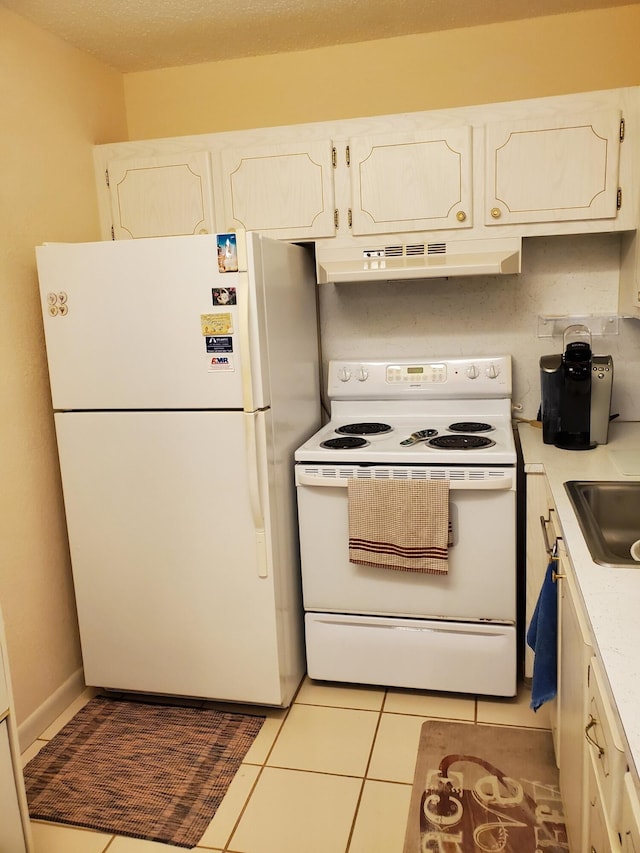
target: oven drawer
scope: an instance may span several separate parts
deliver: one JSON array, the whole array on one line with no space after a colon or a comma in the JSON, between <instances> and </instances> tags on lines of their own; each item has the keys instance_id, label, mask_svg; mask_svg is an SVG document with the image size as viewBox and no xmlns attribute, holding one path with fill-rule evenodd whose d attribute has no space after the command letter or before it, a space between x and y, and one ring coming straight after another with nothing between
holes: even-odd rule
<instances>
[{"instance_id":1,"label":"oven drawer","mask_svg":"<svg viewBox=\"0 0 640 853\"><path fill-rule=\"evenodd\" d=\"M336 614L306 613L305 621L308 675L314 679L488 695L511 696L516 695L516 631L513 625L491 625L408 619L380 618Z\"/></svg>"}]
</instances>

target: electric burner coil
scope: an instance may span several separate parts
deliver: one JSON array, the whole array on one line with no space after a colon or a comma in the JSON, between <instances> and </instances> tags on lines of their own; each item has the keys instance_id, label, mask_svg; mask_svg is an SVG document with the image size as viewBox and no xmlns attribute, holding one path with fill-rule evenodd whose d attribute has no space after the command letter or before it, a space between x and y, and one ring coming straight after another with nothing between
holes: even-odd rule
<instances>
[{"instance_id":1,"label":"electric burner coil","mask_svg":"<svg viewBox=\"0 0 640 853\"><path fill-rule=\"evenodd\" d=\"M453 432L464 433L475 433L492 431L495 428L489 424L481 422L473 422L457 422L449 426L448 429Z\"/></svg>"},{"instance_id":2,"label":"electric burner coil","mask_svg":"<svg viewBox=\"0 0 640 853\"><path fill-rule=\"evenodd\" d=\"M392 431L392 427L388 424L376 422L363 422L357 423L349 424L336 428L335 432L345 435L372 435L383 434Z\"/></svg>"},{"instance_id":3,"label":"electric burner coil","mask_svg":"<svg viewBox=\"0 0 640 853\"><path fill-rule=\"evenodd\" d=\"M430 439L427 443L429 447L446 450L467 450L484 449L495 445L495 442L485 436L476 435L455 434L451 435L443 435Z\"/></svg>"},{"instance_id":4,"label":"electric burner coil","mask_svg":"<svg viewBox=\"0 0 640 853\"><path fill-rule=\"evenodd\" d=\"M321 442L320 447L327 449L341 450L348 449L357 449L365 447L369 445L368 441L361 437L344 435L336 438L331 438Z\"/></svg>"}]
</instances>

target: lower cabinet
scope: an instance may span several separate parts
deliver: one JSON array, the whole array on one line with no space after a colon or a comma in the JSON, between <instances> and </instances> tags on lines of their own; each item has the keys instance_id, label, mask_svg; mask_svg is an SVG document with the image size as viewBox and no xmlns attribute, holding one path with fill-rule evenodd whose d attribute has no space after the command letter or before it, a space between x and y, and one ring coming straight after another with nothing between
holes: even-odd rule
<instances>
[{"instance_id":1,"label":"lower cabinet","mask_svg":"<svg viewBox=\"0 0 640 853\"><path fill-rule=\"evenodd\" d=\"M561 526L546 475L533 467L527 471L527 610L531 609L543 577L543 563L557 549L558 619L558 692L550 714L570 853L640 853L640 780L636 769L631 770L631 762L606 672L594 642L592 629L580 592L573 564L565 548Z\"/></svg>"},{"instance_id":2,"label":"lower cabinet","mask_svg":"<svg viewBox=\"0 0 640 853\"><path fill-rule=\"evenodd\" d=\"M561 550L558 569L559 633L558 679L556 752L570 853L640 853L640 802L634 777L630 774L623 736L602 662L594 651L591 630L574 577L573 568L566 554Z\"/></svg>"},{"instance_id":3,"label":"lower cabinet","mask_svg":"<svg viewBox=\"0 0 640 853\"><path fill-rule=\"evenodd\" d=\"M591 756L587 766L587 821L586 831L587 845L584 849L590 853L619 853L620 849L619 840L613 831L605 809L597 779L597 769Z\"/></svg>"},{"instance_id":4,"label":"lower cabinet","mask_svg":"<svg viewBox=\"0 0 640 853\"><path fill-rule=\"evenodd\" d=\"M640 853L640 801L633 777L628 771L624 776L623 783L621 816L619 834L621 846L623 853Z\"/></svg>"},{"instance_id":5,"label":"lower cabinet","mask_svg":"<svg viewBox=\"0 0 640 853\"><path fill-rule=\"evenodd\" d=\"M586 725L584 731L587 750L595 771L599 792L608 817L612 825L618 825L621 813L623 780L627 767L622 736L609 698L606 677L599 659L595 657L590 662L588 676L588 701Z\"/></svg>"},{"instance_id":6,"label":"lower cabinet","mask_svg":"<svg viewBox=\"0 0 640 853\"><path fill-rule=\"evenodd\" d=\"M624 779L627 768L622 739L608 695L606 676L598 659L594 657L589 664L587 721L584 731L587 755L587 828L588 850L597 853L620 850L620 838L618 831L621 819Z\"/></svg>"},{"instance_id":7,"label":"lower cabinet","mask_svg":"<svg viewBox=\"0 0 640 853\"><path fill-rule=\"evenodd\" d=\"M585 727L587 708L587 674L592 652L589 634L581 609L566 555L562 555L559 562L559 597L558 718L558 729L556 743L560 782L565 814L567 833L572 853L584 850L586 814L587 777Z\"/></svg>"},{"instance_id":8,"label":"lower cabinet","mask_svg":"<svg viewBox=\"0 0 640 853\"><path fill-rule=\"evenodd\" d=\"M530 624L545 576L550 557L551 544L555 542L555 532L553 528L553 519L555 511L548 489L546 476L539 472L526 472L526 498L527 504L526 527L526 596L525 613L526 627ZM528 678L532 678L534 653L525 642L524 651L524 675Z\"/></svg>"}]
</instances>

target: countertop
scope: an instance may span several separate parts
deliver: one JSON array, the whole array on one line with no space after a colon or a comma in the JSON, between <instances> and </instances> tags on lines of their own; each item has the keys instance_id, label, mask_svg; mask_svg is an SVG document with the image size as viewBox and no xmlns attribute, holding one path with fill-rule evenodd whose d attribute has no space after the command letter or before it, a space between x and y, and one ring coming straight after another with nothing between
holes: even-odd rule
<instances>
[{"instance_id":1,"label":"countertop","mask_svg":"<svg viewBox=\"0 0 640 853\"><path fill-rule=\"evenodd\" d=\"M563 483L569 480L593 480L640 481L640 422L612 422L609 431L609 443L588 451L567 451L543 443L541 428L524 422L518 425L526 473L544 473L548 480L557 511L564 542L574 568L579 589L592 629L597 651L607 676L635 772L636 783L640 777L640 568L611 568L601 566L593 562Z\"/></svg>"}]
</instances>

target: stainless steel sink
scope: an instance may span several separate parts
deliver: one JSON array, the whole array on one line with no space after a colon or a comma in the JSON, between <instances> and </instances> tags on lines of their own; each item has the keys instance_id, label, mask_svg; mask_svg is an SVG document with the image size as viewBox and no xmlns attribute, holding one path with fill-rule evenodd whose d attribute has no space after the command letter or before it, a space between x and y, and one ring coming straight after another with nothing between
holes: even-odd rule
<instances>
[{"instance_id":1,"label":"stainless steel sink","mask_svg":"<svg viewBox=\"0 0 640 853\"><path fill-rule=\"evenodd\" d=\"M593 560L602 566L615 567L640 568L640 562L635 561L630 555L631 544L640 539L640 482L598 481L567 481L565 485Z\"/></svg>"}]
</instances>

